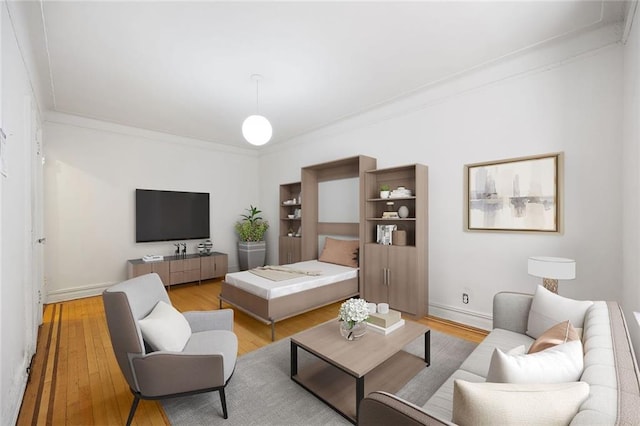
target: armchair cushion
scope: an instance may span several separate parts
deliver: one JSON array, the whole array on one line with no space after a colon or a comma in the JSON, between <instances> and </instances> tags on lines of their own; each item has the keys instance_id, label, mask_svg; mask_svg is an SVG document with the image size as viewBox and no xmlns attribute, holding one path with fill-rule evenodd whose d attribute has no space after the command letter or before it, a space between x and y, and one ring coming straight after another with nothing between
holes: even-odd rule
<instances>
[{"instance_id":1,"label":"armchair cushion","mask_svg":"<svg viewBox=\"0 0 640 426\"><path fill-rule=\"evenodd\" d=\"M222 383L228 381L234 371L238 350L238 341L236 335L232 332L224 330L210 330L193 334L185 346L182 353L186 355L212 355L217 354L221 355L223 360Z\"/></svg>"},{"instance_id":2,"label":"armchair cushion","mask_svg":"<svg viewBox=\"0 0 640 426\"><path fill-rule=\"evenodd\" d=\"M192 333L209 330L224 330L233 331L234 320L233 311L232 309L220 309L222 310L202 311L191 311L183 312L184 316L189 323Z\"/></svg>"},{"instance_id":3,"label":"armchair cushion","mask_svg":"<svg viewBox=\"0 0 640 426\"><path fill-rule=\"evenodd\" d=\"M192 333L189 323L182 314L173 307L165 302L160 300L148 315L137 321L144 339L154 350L179 352L183 350Z\"/></svg>"}]
</instances>

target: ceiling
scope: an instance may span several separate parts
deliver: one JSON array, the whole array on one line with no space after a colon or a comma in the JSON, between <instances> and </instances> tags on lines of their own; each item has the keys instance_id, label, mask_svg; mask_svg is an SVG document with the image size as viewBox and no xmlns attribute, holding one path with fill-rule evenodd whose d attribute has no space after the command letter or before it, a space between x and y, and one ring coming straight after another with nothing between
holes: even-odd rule
<instances>
[{"instance_id":1,"label":"ceiling","mask_svg":"<svg viewBox=\"0 0 640 426\"><path fill-rule=\"evenodd\" d=\"M23 2L29 17L27 29L32 44L43 106L47 109L155 131L241 147L252 147L242 139L241 122L256 111L256 86L250 75L262 74L259 90L259 110L274 125L272 145L391 101L477 67L575 33L623 20L622 2L578 1L528 1L322 2L106 1L44 1Z\"/></svg>"}]
</instances>

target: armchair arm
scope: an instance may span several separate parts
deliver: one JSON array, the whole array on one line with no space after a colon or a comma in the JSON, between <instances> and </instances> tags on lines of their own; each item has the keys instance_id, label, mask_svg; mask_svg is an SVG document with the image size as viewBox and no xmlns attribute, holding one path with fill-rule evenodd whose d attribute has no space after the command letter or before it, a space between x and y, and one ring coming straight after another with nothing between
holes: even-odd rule
<instances>
[{"instance_id":1,"label":"armchair arm","mask_svg":"<svg viewBox=\"0 0 640 426\"><path fill-rule=\"evenodd\" d=\"M358 414L358 425L364 426L373 425L421 426L422 425L431 426L450 425L429 415L419 407L404 400L396 396L385 392L376 391L371 393L361 401Z\"/></svg>"},{"instance_id":2,"label":"armchair arm","mask_svg":"<svg viewBox=\"0 0 640 426\"><path fill-rule=\"evenodd\" d=\"M233 327L234 323L233 318L233 309L221 309L223 310L199 311L192 311L184 312L183 314L189 323L193 333L197 332L211 330L224 330L233 331Z\"/></svg>"},{"instance_id":3,"label":"armchair arm","mask_svg":"<svg viewBox=\"0 0 640 426\"><path fill-rule=\"evenodd\" d=\"M225 384L224 379L223 356L219 354L209 355L194 355L165 352L155 352L146 356L132 359L132 363L139 392L146 397L155 397L219 387Z\"/></svg>"},{"instance_id":4,"label":"armchair arm","mask_svg":"<svg viewBox=\"0 0 640 426\"><path fill-rule=\"evenodd\" d=\"M511 292L500 292L495 295L493 301L493 328L499 328L523 334L526 333L529 313L534 295Z\"/></svg>"}]
</instances>

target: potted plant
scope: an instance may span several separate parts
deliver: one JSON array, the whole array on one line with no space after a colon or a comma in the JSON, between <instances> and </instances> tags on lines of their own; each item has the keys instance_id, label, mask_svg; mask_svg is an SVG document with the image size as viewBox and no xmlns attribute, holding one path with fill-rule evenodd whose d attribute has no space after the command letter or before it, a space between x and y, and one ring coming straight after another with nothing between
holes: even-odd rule
<instances>
[{"instance_id":1,"label":"potted plant","mask_svg":"<svg viewBox=\"0 0 640 426\"><path fill-rule=\"evenodd\" d=\"M385 184L382 184L380 187L380 198L389 198L390 193L390 189L389 185Z\"/></svg>"},{"instance_id":2,"label":"potted plant","mask_svg":"<svg viewBox=\"0 0 640 426\"><path fill-rule=\"evenodd\" d=\"M238 247L239 266L241 270L246 270L261 266L264 266L266 257L266 244L264 236L269 226L268 222L262 219L260 215L261 211L256 207L250 205L250 208L246 209L248 213L240 215L243 219L236 222L234 226L239 238Z\"/></svg>"}]
</instances>

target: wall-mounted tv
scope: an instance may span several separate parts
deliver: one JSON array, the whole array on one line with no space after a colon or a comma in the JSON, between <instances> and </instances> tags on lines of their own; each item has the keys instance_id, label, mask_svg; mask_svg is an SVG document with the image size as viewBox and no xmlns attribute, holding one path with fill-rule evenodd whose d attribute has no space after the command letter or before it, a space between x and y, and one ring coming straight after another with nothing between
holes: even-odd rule
<instances>
[{"instance_id":1,"label":"wall-mounted tv","mask_svg":"<svg viewBox=\"0 0 640 426\"><path fill-rule=\"evenodd\" d=\"M136 199L135 203L136 209L136 242L170 241L177 240L202 239L210 238L210 208L209 193L187 192L141 189L136 189Z\"/></svg>"}]
</instances>

